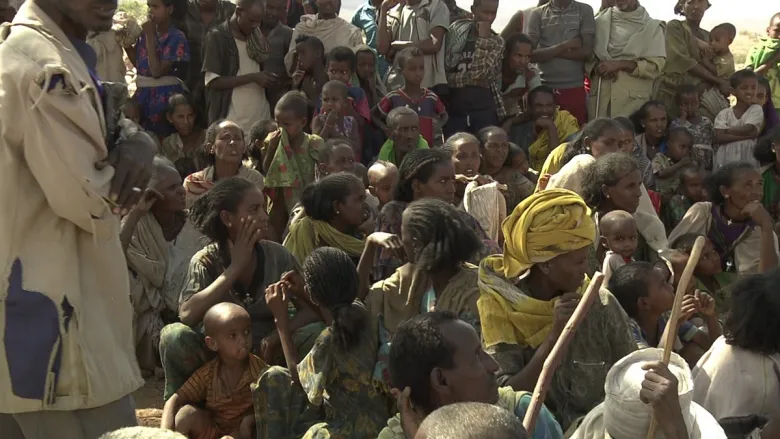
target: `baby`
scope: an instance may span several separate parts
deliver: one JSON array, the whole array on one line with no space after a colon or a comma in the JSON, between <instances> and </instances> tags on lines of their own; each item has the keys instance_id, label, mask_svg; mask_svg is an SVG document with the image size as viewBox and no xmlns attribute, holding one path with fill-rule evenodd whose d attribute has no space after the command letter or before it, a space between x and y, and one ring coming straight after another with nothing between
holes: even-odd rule
<instances>
[{"instance_id":1,"label":"baby","mask_svg":"<svg viewBox=\"0 0 780 439\"><path fill-rule=\"evenodd\" d=\"M656 191L665 196L672 196L677 192L679 185L679 172L684 168L693 164L691 156L694 139L692 133L685 128L679 127L670 130L667 140L667 148L666 152L658 152L652 161L652 167L655 177Z\"/></svg>"},{"instance_id":2,"label":"baby","mask_svg":"<svg viewBox=\"0 0 780 439\"><path fill-rule=\"evenodd\" d=\"M731 52L729 47L734 41L737 32L735 26L729 23L723 23L713 28L710 34L710 47L712 51L712 58L710 59L715 69L715 74L720 78L727 80L736 72L734 56Z\"/></svg>"},{"instance_id":3,"label":"baby","mask_svg":"<svg viewBox=\"0 0 780 439\"><path fill-rule=\"evenodd\" d=\"M394 191L399 179L398 168L393 163L381 160L374 163L368 170L368 177L369 183L367 191L367 202L373 206L377 211L381 211L382 207L393 199Z\"/></svg>"},{"instance_id":4,"label":"baby","mask_svg":"<svg viewBox=\"0 0 780 439\"><path fill-rule=\"evenodd\" d=\"M223 302L210 308L204 316L203 323L206 336L205 341L209 349L217 353L217 357L198 369L165 404L161 422L162 428L179 432L189 437L213 439L229 436L236 439L249 439L254 437L254 423L253 405L250 387L268 367L261 359L250 353L252 342L250 317L245 309L235 303Z\"/></svg>"},{"instance_id":5,"label":"baby","mask_svg":"<svg viewBox=\"0 0 780 439\"><path fill-rule=\"evenodd\" d=\"M600 260L607 260L610 272L613 273L619 268L633 261L633 255L637 249L638 245L638 233L636 221L630 213L620 210L614 210L603 216L599 221L600 241L598 254L605 255Z\"/></svg>"}]
</instances>

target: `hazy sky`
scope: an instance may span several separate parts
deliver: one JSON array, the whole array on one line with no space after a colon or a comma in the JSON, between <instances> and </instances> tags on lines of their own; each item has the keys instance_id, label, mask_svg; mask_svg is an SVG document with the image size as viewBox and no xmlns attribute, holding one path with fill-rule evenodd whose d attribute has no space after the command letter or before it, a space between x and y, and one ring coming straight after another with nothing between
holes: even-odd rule
<instances>
[{"instance_id":1,"label":"hazy sky","mask_svg":"<svg viewBox=\"0 0 780 439\"><path fill-rule=\"evenodd\" d=\"M705 15L704 26L708 28L720 23L728 21L736 25L739 29L744 28L758 32L763 31L774 13L780 12L780 3L775 0L711 0L712 6ZM536 5L538 0L500 0L499 13L493 29L502 29L511 16L519 9L525 9ZM652 17L661 20L670 20L676 18L672 11L677 0L647 0L639 2L645 6ZM342 15L349 18L355 9L368 0L342 0ZM468 10L474 0L456 0L458 5ZM595 10L599 8L602 0L578 0L593 6Z\"/></svg>"}]
</instances>

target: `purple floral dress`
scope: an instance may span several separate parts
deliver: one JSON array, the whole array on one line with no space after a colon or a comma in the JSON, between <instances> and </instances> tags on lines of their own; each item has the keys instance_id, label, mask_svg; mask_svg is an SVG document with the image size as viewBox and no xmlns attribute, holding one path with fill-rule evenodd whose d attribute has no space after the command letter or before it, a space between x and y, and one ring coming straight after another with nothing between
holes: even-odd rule
<instances>
[{"instance_id":1,"label":"purple floral dress","mask_svg":"<svg viewBox=\"0 0 780 439\"><path fill-rule=\"evenodd\" d=\"M147 88L137 88L134 98L139 104L141 112L141 124L145 130L152 132L162 137L172 134L175 130L165 117L169 97L176 93L183 93L186 89L181 85L170 85ZM187 73L187 64L190 59L190 52L187 38L182 31L174 27L170 27L165 34L157 34L157 55L161 61L171 61L173 65L171 71L165 76L173 76L184 79ZM136 43L137 71L139 76L151 77L152 75L149 65L149 59L146 46L146 36L143 32Z\"/></svg>"}]
</instances>

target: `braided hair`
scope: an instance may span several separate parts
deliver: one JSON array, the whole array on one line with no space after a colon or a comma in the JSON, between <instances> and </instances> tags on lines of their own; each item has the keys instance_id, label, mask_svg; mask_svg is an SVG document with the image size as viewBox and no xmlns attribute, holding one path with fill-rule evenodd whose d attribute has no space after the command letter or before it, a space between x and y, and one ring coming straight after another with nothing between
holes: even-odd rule
<instances>
[{"instance_id":1,"label":"braided hair","mask_svg":"<svg viewBox=\"0 0 780 439\"><path fill-rule=\"evenodd\" d=\"M313 251L307 258L303 266L303 277L311 298L314 303L329 310L333 317L332 332L335 337L336 345L343 350L349 350L359 343L360 336L368 330L368 315L366 309L355 301L358 291L358 275L354 263L344 251L330 247L322 247Z\"/></svg>"},{"instance_id":2,"label":"braided hair","mask_svg":"<svg viewBox=\"0 0 780 439\"><path fill-rule=\"evenodd\" d=\"M421 269L427 272L435 272L440 270L453 268L470 259L481 247L481 243L473 229L463 221L462 217L454 206L449 203L434 198L426 198L410 204L403 213L406 219L402 235L411 240L414 250L414 262Z\"/></svg>"},{"instance_id":3,"label":"braided hair","mask_svg":"<svg viewBox=\"0 0 780 439\"><path fill-rule=\"evenodd\" d=\"M351 173L345 172L340 172L328 176L307 186L304 190L301 197L301 201L307 216L313 219L328 222L337 216L334 205L337 202L344 202L347 197L357 188L364 189L363 183L358 177Z\"/></svg>"},{"instance_id":4,"label":"braided hair","mask_svg":"<svg viewBox=\"0 0 780 439\"><path fill-rule=\"evenodd\" d=\"M439 149L417 149L408 153L403 160L399 168L399 181L396 190L395 200L408 203L413 201L414 196L414 192L412 187L415 180L426 182L431 178L437 165L452 163L451 155Z\"/></svg>"}]
</instances>

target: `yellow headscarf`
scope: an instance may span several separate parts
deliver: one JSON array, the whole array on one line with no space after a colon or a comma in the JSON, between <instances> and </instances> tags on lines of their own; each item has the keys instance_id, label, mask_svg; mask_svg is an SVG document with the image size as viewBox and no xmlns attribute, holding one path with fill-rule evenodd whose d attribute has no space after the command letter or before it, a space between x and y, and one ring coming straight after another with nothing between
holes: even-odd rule
<instances>
[{"instance_id":1,"label":"yellow headscarf","mask_svg":"<svg viewBox=\"0 0 780 439\"><path fill-rule=\"evenodd\" d=\"M289 233L284 240L283 245L298 261L302 265L306 258L317 248L324 246L330 246L341 250L347 253L350 257L357 258L361 256L365 243L364 241L353 236L347 235L335 229L327 222L318 220L314 220L306 215L290 227Z\"/></svg>"},{"instance_id":2,"label":"yellow headscarf","mask_svg":"<svg viewBox=\"0 0 780 439\"><path fill-rule=\"evenodd\" d=\"M535 348L544 341L551 327L555 300L549 301L536 300L519 291L513 282L519 276L536 264L546 262L558 256L594 244L596 229L588 208L582 198L572 191L561 189L550 189L535 194L520 203L503 223L503 231L505 239L504 254L488 257L481 262L479 275L480 297L478 304L484 342L487 347L500 343L518 344Z\"/></svg>"}]
</instances>

